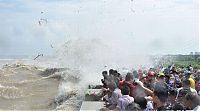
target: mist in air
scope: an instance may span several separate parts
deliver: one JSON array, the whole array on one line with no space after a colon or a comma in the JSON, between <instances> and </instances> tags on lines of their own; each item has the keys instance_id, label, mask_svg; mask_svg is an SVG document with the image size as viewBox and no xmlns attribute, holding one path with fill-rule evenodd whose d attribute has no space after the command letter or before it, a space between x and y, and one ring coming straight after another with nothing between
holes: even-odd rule
<instances>
[{"instance_id":1,"label":"mist in air","mask_svg":"<svg viewBox=\"0 0 200 111\"><path fill-rule=\"evenodd\" d=\"M41 1L37 0L34 1L2 2L0 6L2 14L0 21L1 26L3 26L0 31L1 36L0 39L1 44L0 51L1 54L10 55L34 55L41 54L55 56L59 61L59 65L78 68L89 67L89 69L106 69L105 66L116 68L128 67L129 68L145 66L152 66L147 56L154 54L188 54L189 52L198 50L198 24L198 0L149 0L101 0L67 1L63 0L59 1Z\"/></svg>"},{"instance_id":2,"label":"mist in air","mask_svg":"<svg viewBox=\"0 0 200 111\"><path fill-rule=\"evenodd\" d=\"M77 1L79 0L67 1L63 0L57 1L42 1L37 0L33 1L0 2L1 13L0 22L1 26L0 35L1 48L0 53L8 55L34 55L38 53L43 53L46 55L51 55L66 42L70 40L74 40L85 39L89 41L93 39L100 40L102 44L109 46L110 49L117 50L120 54L127 55L140 54L144 55L149 54L188 54L189 52L198 50L198 25L195 23L198 23L198 0L130 0L91 0ZM51 49L51 44L55 48Z\"/></svg>"},{"instance_id":3,"label":"mist in air","mask_svg":"<svg viewBox=\"0 0 200 111\"><path fill-rule=\"evenodd\" d=\"M73 111L79 109L83 100L85 92L89 84L101 84L100 80L102 77L101 72L112 68L118 70L122 75L129 71L143 67L150 68L153 64L148 55L179 54L188 54L193 51L198 51L198 0L61 0L57 1L53 0L22 0L10 1L0 0L0 65L1 69L0 73L1 77L0 82L0 98L1 108L5 109L28 110L71 110ZM11 59L9 55L16 56L23 55L30 56L30 59ZM7 58L2 60L2 55ZM39 56L33 60L38 54Z\"/></svg>"}]
</instances>

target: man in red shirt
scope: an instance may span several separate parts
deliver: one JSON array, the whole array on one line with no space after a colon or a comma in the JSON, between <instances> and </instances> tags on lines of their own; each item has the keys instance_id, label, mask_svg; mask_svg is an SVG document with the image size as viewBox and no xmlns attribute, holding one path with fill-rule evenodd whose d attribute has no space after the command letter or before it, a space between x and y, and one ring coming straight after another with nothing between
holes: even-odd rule
<instances>
[{"instance_id":1,"label":"man in red shirt","mask_svg":"<svg viewBox=\"0 0 200 111\"><path fill-rule=\"evenodd\" d=\"M129 95L133 97L135 96L135 93L134 92L136 87L135 86L133 83L134 82L133 79L133 74L131 73L127 73L127 74L124 81L120 81L119 85L120 89L124 86L128 86L130 90L130 94Z\"/></svg>"}]
</instances>

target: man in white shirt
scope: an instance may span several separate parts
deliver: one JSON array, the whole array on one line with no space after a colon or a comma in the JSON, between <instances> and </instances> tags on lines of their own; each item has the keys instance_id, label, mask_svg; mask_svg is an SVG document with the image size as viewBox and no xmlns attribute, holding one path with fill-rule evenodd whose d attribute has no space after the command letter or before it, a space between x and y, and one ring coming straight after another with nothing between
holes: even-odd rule
<instances>
[{"instance_id":1,"label":"man in white shirt","mask_svg":"<svg viewBox=\"0 0 200 111\"><path fill-rule=\"evenodd\" d=\"M130 90L128 86L124 86L121 91L123 95L123 96L118 99L117 105L117 109L120 111L125 111L125 108L130 104L134 102L134 98L130 96L129 97Z\"/></svg>"},{"instance_id":2,"label":"man in white shirt","mask_svg":"<svg viewBox=\"0 0 200 111\"><path fill-rule=\"evenodd\" d=\"M121 91L113 81L111 81L108 85L109 90L108 94L104 97L109 104L108 108L112 110L113 108L114 110L117 104L118 99L122 96L121 93Z\"/></svg>"},{"instance_id":3,"label":"man in white shirt","mask_svg":"<svg viewBox=\"0 0 200 111\"><path fill-rule=\"evenodd\" d=\"M179 88L177 91L176 101L178 99L180 92L180 90L186 89L190 89L191 92L195 94L197 94L197 91L194 89L190 87L190 81L188 79L184 79L186 80L183 80L182 85L183 83L183 87Z\"/></svg>"}]
</instances>

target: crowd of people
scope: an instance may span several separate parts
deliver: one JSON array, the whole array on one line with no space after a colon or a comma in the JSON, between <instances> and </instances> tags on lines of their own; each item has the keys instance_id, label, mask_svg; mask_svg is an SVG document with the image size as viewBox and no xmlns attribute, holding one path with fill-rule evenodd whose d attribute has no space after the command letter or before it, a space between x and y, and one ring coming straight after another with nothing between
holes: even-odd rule
<instances>
[{"instance_id":1,"label":"crowd of people","mask_svg":"<svg viewBox=\"0 0 200 111\"><path fill-rule=\"evenodd\" d=\"M147 70L143 69L136 70L129 72L125 75L120 74L117 70L111 69L108 71L102 71L103 79L101 79L102 84L102 90L103 92L101 97L106 103L106 108L100 109L103 111L115 110L113 111L151 111L158 110L156 111L177 110L189 110L200 111L200 70L193 68L190 64L187 68L181 67L176 67L172 65L164 69L161 65L157 68L151 68Z\"/></svg>"}]
</instances>

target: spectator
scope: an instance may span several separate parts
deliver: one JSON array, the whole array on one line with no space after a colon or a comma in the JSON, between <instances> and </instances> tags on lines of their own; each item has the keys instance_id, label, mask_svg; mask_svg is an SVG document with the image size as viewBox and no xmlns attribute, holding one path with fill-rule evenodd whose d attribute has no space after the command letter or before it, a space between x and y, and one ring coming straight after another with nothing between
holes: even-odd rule
<instances>
[{"instance_id":1,"label":"spectator","mask_svg":"<svg viewBox=\"0 0 200 111\"><path fill-rule=\"evenodd\" d=\"M200 111L200 99L198 95L194 93L190 92L185 95L184 104L194 111Z\"/></svg>"},{"instance_id":2,"label":"spectator","mask_svg":"<svg viewBox=\"0 0 200 111\"><path fill-rule=\"evenodd\" d=\"M139 105L133 102L134 103L129 104L125 109L127 111L141 111L141 109Z\"/></svg>"},{"instance_id":3,"label":"spectator","mask_svg":"<svg viewBox=\"0 0 200 111\"><path fill-rule=\"evenodd\" d=\"M130 96L129 97L130 90L128 86L124 86L122 89L122 94L123 96L118 99L118 101L117 108L121 111L125 111L125 108L130 104L134 102L134 98Z\"/></svg>"},{"instance_id":4,"label":"spectator","mask_svg":"<svg viewBox=\"0 0 200 111\"><path fill-rule=\"evenodd\" d=\"M184 105L180 103L176 103L172 106L172 110L177 111L181 111L185 110Z\"/></svg>"},{"instance_id":5,"label":"spectator","mask_svg":"<svg viewBox=\"0 0 200 111\"><path fill-rule=\"evenodd\" d=\"M120 86L120 88L121 90L123 86L128 86L130 89L130 94L128 94L132 97L134 97L135 86L133 84L133 74L131 73L127 73L126 78L125 76L125 81L122 81L119 86Z\"/></svg>"},{"instance_id":6,"label":"spectator","mask_svg":"<svg viewBox=\"0 0 200 111\"><path fill-rule=\"evenodd\" d=\"M103 71L102 74L102 76L105 78L101 79L101 83L102 82L104 88L108 88L106 82L106 81L109 77L107 71Z\"/></svg>"},{"instance_id":7,"label":"spectator","mask_svg":"<svg viewBox=\"0 0 200 111\"><path fill-rule=\"evenodd\" d=\"M146 107L147 105L147 101L145 97L136 97L135 99L135 103L139 104L140 108L143 110L144 110L148 107Z\"/></svg>"},{"instance_id":8,"label":"spectator","mask_svg":"<svg viewBox=\"0 0 200 111\"><path fill-rule=\"evenodd\" d=\"M178 99L180 90L187 89L188 89L193 93L197 94L197 91L195 89L191 88L190 81L188 79L184 79L182 82L183 86L184 87L182 87L177 90L177 94L176 99Z\"/></svg>"},{"instance_id":9,"label":"spectator","mask_svg":"<svg viewBox=\"0 0 200 111\"><path fill-rule=\"evenodd\" d=\"M167 110L166 109L165 104L167 102L168 94L167 86L162 85L164 84L157 83L155 86L153 93L153 96L154 108L158 110L157 111Z\"/></svg>"},{"instance_id":10,"label":"spectator","mask_svg":"<svg viewBox=\"0 0 200 111\"><path fill-rule=\"evenodd\" d=\"M108 103L108 106L106 106L110 109L115 109L117 104L118 99L122 96L121 93L121 91L113 81L111 81L108 85L109 90L107 96L106 94L105 99Z\"/></svg>"},{"instance_id":11,"label":"spectator","mask_svg":"<svg viewBox=\"0 0 200 111\"><path fill-rule=\"evenodd\" d=\"M195 82L193 78L191 78L191 74L193 74L189 71L185 71L185 78L189 80L190 82L190 84L191 88L195 89Z\"/></svg>"},{"instance_id":12,"label":"spectator","mask_svg":"<svg viewBox=\"0 0 200 111\"><path fill-rule=\"evenodd\" d=\"M160 82L165 83L165 74L161 72L158 74L158 78L157 81Z\"/></svg>"}]
</instances>

